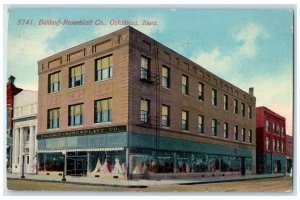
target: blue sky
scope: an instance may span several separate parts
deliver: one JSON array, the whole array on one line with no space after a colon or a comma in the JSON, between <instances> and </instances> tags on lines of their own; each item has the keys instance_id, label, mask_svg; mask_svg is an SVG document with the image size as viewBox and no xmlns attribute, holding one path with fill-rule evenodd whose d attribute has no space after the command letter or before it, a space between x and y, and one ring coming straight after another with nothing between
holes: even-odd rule
<instances>
[{"instance_id":1,"label":"blue sky","mask_svg":"<svg viewBox=\"0 0 300 200\"><path fill-rule=\"evenodd\" d=\"M191 10L175 9L144 10L130 9L45 9L13 9L9 11L9 15L7 63L7 76L13 74L16 78L16 85L23 88L37 90L38 77L37 72L37 61L48 56L71 47L96 38L124 27L109 25L111 19L139 21L140 25L135 27L170 48L187 57L224 79L246 91L250 87L254 87L254 92L257 99L257 106L265 106L287 118L287 133L291 135L292 120L293 38L293 13L289 10L207 10L195 9ZM49 19L56 20L60 19L77 20L83 19L96 21L98 19L105 21L107 26L41 26L37 25L40 19ZM32 19L35 25L17 25L18 19ZM141 25L144 19L153 21L157 21L158 25L149 27Z\"/></svg>"}]
</instances>

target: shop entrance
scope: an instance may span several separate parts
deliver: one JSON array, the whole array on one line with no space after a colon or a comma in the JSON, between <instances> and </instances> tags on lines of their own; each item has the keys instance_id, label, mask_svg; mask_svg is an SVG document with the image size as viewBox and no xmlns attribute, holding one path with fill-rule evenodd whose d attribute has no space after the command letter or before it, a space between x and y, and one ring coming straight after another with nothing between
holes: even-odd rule
<instances>
[{"instance_id":1,"label":"shop entrance","mask_svg":"<svg viewBox=\"0 0 300 200\"><path fill-rule=\"evenodd\" d=\"M69 175L79 176L86 175L87 173L87 152L68 152L67 155L67 170L66 174Z\"/></svg>"}]
</instances>

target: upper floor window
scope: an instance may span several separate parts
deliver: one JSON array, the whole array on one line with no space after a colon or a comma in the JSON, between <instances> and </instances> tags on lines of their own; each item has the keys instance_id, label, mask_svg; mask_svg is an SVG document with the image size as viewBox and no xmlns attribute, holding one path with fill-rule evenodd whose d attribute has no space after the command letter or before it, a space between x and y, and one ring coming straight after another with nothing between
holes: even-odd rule
<instances>
[{"instance_id":1,"label":"upper floor window","mask_svg":"<svg viewBox=\"0 0 300 200\"><path fill-rule=\"evenodd\" d=\"M213 89L212 90L212 106L217 106L217 90Z\"/></svg>"},{"instance_id":2,"label":"upper floor window","mask_svg":"<svg viewBox=\"0 0 300 200\"><path fill-rule=\"evenodd\" d=\"M280 151L280 142L281 141L277 140L277 151Z\"/></svg>"},{"instance_id":3,"label":"upper floor window","mask_svg":"<svg viewBox=\"0 0 300 200\"><path fill-rule=\"evenodd\" d=\"M216 119L212 119L212 134L213 136L217 136L217 120Z\"/></svg>"},{"instance_id":4,"label":"upper floor window","mask_svg":"<svg viewBox=\"0 0 300 200\"><path fill-rule=\"evenodd\" d=\"M228 111L228 95L224 95L224 110Z\"/></svg>"},{"instance_id":5,"label":"upper floor window","mask_svg":"<svg viewBox=\"0 0 300 200\"><path fill-rule=\"evenodd\" d=\"M142 99L141 100L141 104L140 119L141 123L150 123L150 100Z\"/></svg>"},{"instance_id":6,"label":"upper floor window","mask_svg":"<svg viewBox=\"0 0 300 200\"><path fill-rule=\"evenodd\" d=\"M277 134L280 135L280 127L278 123L277 128Z\"/></svg>"},{"instance_id":7,"label":"upper floor window","mask_svg":"<svg viewBox=\"0 0 300 200\"><path fill-rule=\"evenodd\" d=\"M187 90L189 90L188 83L188 76L184 75L182 75L182 94L187 95L188 95L189 91Z\"/></svg>"},{"instance_id":8,"label":"upper floor window","mask_svg":"<svg viewBox=\"0 0 300 200\"><path fill-rule=\"evenodd\" d=\"M242 112L241 110L242 117L245 117L245 103L242 103L241 106Z\"/></svg>"},{"instance_id":9,"label":"upper floor window","mask_svg":"<svg viewBox=\"0 0 300 200\"><path fill-rule=\"evenodd\" d=\"M245 128L242 128L242 141L245 142L246 141Z\"/></svg>"},{"instance_id":10,"label":"upper floor window","mask_svg":"<svg viewBox=\"0 0 300 200\"><path fill-rule=\"evenodd\" d=\"M82 125L83 123L83 104L75 104L77 105L73 105L69 106L69 117L68 124L69 126L73 126Z\"/></svg>"},{"instance_id":11,"label":"upper floor window","mask_svg":"<svg viewBox=\"0 0 300 200\"><path fill-rule=\"evenodd\" d=\"M162 86L165 88L170 88L170 69L167 67L163 66L162 69Z\"/></svg>"},{"instance_id":12,"label":"upper floor window","mask_svg":"<svg viewBox=\"0 0 300 200\"><path fill-rule=\"evenodd\" d=\"M108 98L110 99L104 99L95 101L95 117L94 122L96 123L107 122L111 122L112 120L112 98Z\"/></svg>"},{"instance_id":13,"label":"upper floor window","mask_svg":"<svg viewBox=\"0 0 300 200\"><path fill-rule=\"evenodd\" d=\"M282 142L281 145L281 151L284 152L284 142Z\"/></svg>"},{"instance_id":14,"label":"upper floor window","mask_svg":"<svg viewBox=\"0 0 300 200\"><path fill-rule=\"evenodd\" d=\"M275 123L271 124L273 125L272 133L275 134L276 134L276 127Z\"/></svg>"},{"instance_id":15,"label":"upper floor window","mask_svg":"<svg viewBox=\"0 0 300 200\"><path fill-rule=\"evenodd\" d=\"M270 132L270 121L268 120L266 120L266 132L270 133L268 132Z\"/></svg>"},{"instance_id":16,"label":"upper floor window","mask_svg":"<svg viewBox=\"0 0 300 200\"><path fill-rule=\"evenodd\" d=\"M53 73L48 76L48 93L50 93L60 91L60 71Z\"/></svg>"},{"instance_id":17,"label":"upper floor window","mask_svg":"<svg viewBox=\"0 0 300 200\"><path fill-rule=\"evenodd\" d=\"M198 133L204 134L204 116L200 115L198 117Z\"/></svg>"},{"instance_id":18,"label":"upper floor window","mask_svg":"<svg viewBox=\"0 0 300 200\"><path fill-rule=\"evenodd\" d=\"M188 111L182 111L182 130L188 130Z\"/></svg>"},{"instance_id":19,"label":"upper floor window","mask_svg":"<svg viewBox=\"0 0 300 200\"><path fill-rule=\"evenodd\" d=\"M113 72L113 56L111 55L109 56L108 56L101 58L97 60L96 61L96 81L104 80L112 78Z\"/></svg>"},{"instance_id":20,"label":"upper floor window","mask_svg":"<svg viewBox=\"0 0 300 200\"><path fill-rule=\"evenodd\" d=\"M234 140L238 140L238 126L234 126Z\"/></svg>"},{"instance_id":21,"label":"upper floor window","mask_svg":"<svg viewBox=\"0 0 300 200\"><path fill-rule=\"evenodd\" d=\"M237 114L238 114L238 100L234 99L234 113Z\"/></svg>"},{"instance_id":22,"label":"upper floor window","mask_svg":"<svg viewBox=\"0 0 300 200\"><path fill-rule=\"evenodd\" d=\"M228 138L228 123L224 123L224 138Z\"/></svg>"},{"instance_id":23,"label":"upper floor window","mask_svg":"<svg viewBox=\"0 0 300 200\"><path fill-rule=\"evenodd\" d=\"M266 137L266 149L269 150L270 150L270 141L269 137Z\"/></svg>"},{"instance_id":24,"label":"upper floor window","mask_svg":"<svg viewBox=\"0 0 300 200\"><path fill-rule=\"evenodd\" d=\"M281 130L282 137L284 137L284 127L282 125Z\"/></svg>"},{"instance_id":25,"label":"upper floor window","mask_svg":"<svg viewBox=\"0 0 300 200\"><path fill-rule=\"evenodd\" d=\"M49 129L59 128L60 126L60 108L54 108L56 109L52 109L48 110L48 114L47 127Z\"/></svg>"},{"instance_id":26,"label":"upper floor window","mask_svg":"<svg viewBox=\"0 0 300 200\"><path fill-rule=\"evenodd\" d=\"M273 139L273 151L277 150L276 149L276 141L277 140Z\"/></svg>"},{"instance_id":27,"label":"upper floor window","mask_svg":"<svg viewBox=\"0 0 300 200\"><path fill-rule=\"evenodd\" d=\"M141 79L145 79L149 80L150 78L150 58L148 58L144 56L142 56L141 59Z\"/></svg>"},{"instance_id":28,"label":"upper floor window","mask_svg":"<svg viewBox=\"0 0 300 200\"><path fill-rule=\"evenodd\" d=\"M251 119L252 119L252 110L251 106L248 106L248 118Z\"/></svg>"},{"instance_id":29,"label":"upper floor window","mask_svg":"<svg viewBox=\"0 0 300 200\"><path fill-rule=\"evenodd\" d=\"M252 130L249 130L249 143L252 143Z\"/></svg>"},{"instance_id":30,"label":"upper floor window","mask_svg":"<svg viewBox=\"0 0 300 200\"><path fill-rule=\"evenodd\" d=\"M80 86L84 84L85 74L84 70L84 66L83 64L81 65L70 68L70 72L69 87L73 87Z\"/></svg>"},{"instance_id":31,"label":"upper floor window","mask_svg":"<svg viewBox=\"0 0 300 200\"><path fill-rule=\"evenodd\" d=\"M169 127L170 125L170 107L165 105L162 105L162 117L161 115L162 119L162 126L165 127Z\"/></svg>"},{"instance_id":32,"label":"upper floor window","mask_svg":"<svg viewBox=\"0 0 300 200\"><path fill-rule=\"evenodd\" d=\"M204 101L204 84L203 83L199 83L198 86L198 94L199 96L198 95L199 100Z\"/></svg>"}]
</instances>

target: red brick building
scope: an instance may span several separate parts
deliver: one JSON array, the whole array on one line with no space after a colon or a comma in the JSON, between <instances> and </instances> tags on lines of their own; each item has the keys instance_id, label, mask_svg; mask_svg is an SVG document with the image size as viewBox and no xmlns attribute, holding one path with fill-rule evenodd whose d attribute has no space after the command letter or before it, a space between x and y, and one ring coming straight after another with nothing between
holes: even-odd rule
<instances>
[{"instance_id":1,"label":"red brick building","mask_svg":"<svg viewBox=\"0 0 300 200\"><path fill-rule=\"evenodd\" d=\"M256 139L257 147L256 145L257 151L257 173L262 173L285 172L286 168L286 147L285 118L267 108L262 106L256 108L256 131L257 135Z\"/></svg>"},{"instance_id":2,"label":"red brick building","mask_svg":"<svg viewBox=\"0 0 300 200\"><path fill-rule=\"evenodd\" d=\"M293 154L293 137L289 135L286 135L286 150L287 166L287 171L289 174L292 166Z\"/></svg>"},{"instance_id":3,"label":"red brick building","mask_svg":"<svg viewBox=\"0 0 300 200\"><path fill-rule=\"evenodd\" d=\"M14 96L21 92L23 90L21 89L16 87L14 84L15 77L14 76L10 76L8 79L7 88L7 97L6 101L7 107L7 121L6 130L7 136L6 134L7 140L7 167L10 168L11 166L11 144L13 121L12 122L13 114L13 108Z\"/></svg>"}]
</instances>

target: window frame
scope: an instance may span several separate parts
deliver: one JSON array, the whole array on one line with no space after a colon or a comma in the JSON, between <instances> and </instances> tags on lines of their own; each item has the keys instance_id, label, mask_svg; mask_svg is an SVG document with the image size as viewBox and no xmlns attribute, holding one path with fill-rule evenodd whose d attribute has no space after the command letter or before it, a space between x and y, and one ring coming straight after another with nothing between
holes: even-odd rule
<instances>
[{"instance_id":1,"label":"window frame","mask_svg":"<svg viewBox=\"0 0 300 200\"><path fill-rule=\"evenodd\" d=\"M96 82L100 81L104 81L107 80L112 79L113 75L113 54L109 54L109 55L104 56L96 59L95 62L95 80ZM98 69L98 62L104 60L104 59L108 59L108 67L103 69L101 65L100 69ZM108 69L108 76L107 78L103 78L104 70L105 70ZM100 75L100 77L98 76ZM100 71L100 74L99 73Z\"/></svg>"},{"instance_id":2,"label":"window frame","mask_svg":"<svg viewBox=\"0 0 300 200\"><path fill-rule=\"evenodd\" d=\"M56 129L60 128L60 107L56 108L52 108L47 110L47 129ZM50 115L54 115L55 114L51 112L56 111L57 111L57 115L58 117L56 118L57 122L57 127L53 125L55 121L52 121L55 119L51 118L53 119L50 119Z\"/></svg>"},{"instance_id":3,"label":"window frame","mask_svg":"<svg viewBox=\"0 0 300 200\"><path fill-rule=\"evenodd\" d=\"M94 101L94 123L107 123L112 122L112 97L109 98L101 99L99 99ZM102 105L102 101L104 103L105 101L109 101L107 103L108 109L106 110L101 110ZM106 119L102 119L104 118L106 112L107 112L107 116ZM100 105L100 110L98 110L98 101Z\"/></svg>"},{"instance_id":4,"label":"window frame","mask_svg":"<svg viewBox=\"0 0 300 200\"><path fill-rule=\"evenodd\" d=\"M140 105L140 123L145 124L150 124L150 103L151 103L149 99L141 98ZM143 104L142 106L143 101L146 102L147 102L147 110L143 110Z\"/></svg>"},{"instance_id":5,"label":"window frame","mask_svg":"<svg viewBox=\"0 0 300 200\"><path fill-rule=\"evenodd\" d=\"M183 95L189 95L189 77L186 75L182 74L182 83L181 81L182 90L181 90ZM184 77L185 79L185 85L184 82Z\"/></svg>"},{"instance_id":6,"label":"window frame","mask_svg":"<svg viewBox=\"0 0 300 200\"><path fill-rule=\"evenodd\" d=\"M151 59L149 57L142 55L141 56L140 62L141 60L140 69L140 79L146 80L150 80L151 76ZM145 59L147 62L147 68L144 67L143 64L142 60Z\"/></svg>"},{"instance_id":7,"label":"window frame","mask_svg":"<svg viewBox=\"0 0 300 200\"><path fill-rule=\"evenodd\" d=\"M181 113L181 130L184 131L188 131L189 129L189 112L185 110L182 110ZM185 117L186 119L183 118L183 114L185 113Z\"/></svg>"},{"instance_id":8,"label":"window frame","mask_svg":"<svg viewBox=\"0 0 300 200\"><path fill-rule=\"evenodd\" d=\"M48 93L52 93L59 92L61 88L61 72L60 70L55 72L54 72L48 75ZM55 82L52 83L51 79L53 78L51 77L55 75L58 74L58 80L59 81ZM58 89L56 90L55 90L55 83L57 83L58 87L57 85ZM53 88L52 86L53 84Z\"/></svg>"},{"instance_id":9,"label":"window frame","mask_svg":"<svg viewBox=\"0 0 300 200\"><path fill-rule=\"evenodd\" d=\"M85 83L85 64L83 63L81 64L80 64L73 66L69 68L69 88L73 88L83 86ZM80 68L78 67L82 68L80 69L81 73L79 76L76 76L72 77L72 72L73 68L75 72L75 68ZM78 85L76 85L76 82L78 81L81 83ZM77 79L75 78L80 77L80 80L75 80ZM74 81L72 80L75 79Z\"/></svg>"},{"instance_id":10,"label":"window frame","mask_svg":"<svg viewBox=\"0 0 300 200\"><path fill-rule=\"evenodd\" d=\"M161 112L162 127L169 128L170 126L170 106L163 104L162 105L162 112L161 110L162 114ZM164 115L163 112L163 108L166 107L167 109L167 115ZM166 125L164 125L163 121L165 120L162 118L166 117Z\"/></svg>"},{"instance_id":11,"label":"window frame","mask_svg":"<svg viewBox=\"0 0 300 200\"><path fill-rule=\"evenodd\" d=\"M212 136L217 136L218 132L216 131L218 131L217 124L217 119L212 119L211 127L212 129L211 128L212 132Z\"/></svg>"},{"instance_id":12,"label":"window frame","mask_svg":"<svg viewBox=\"0 0 300 200\"><path fill-rule=\"evenodd\" d=\"M223 101L224 99L224 110L227 111L228 111L228 95L224 94Z\"/></svg>"},{"instance_id":13,"label":"window frame","mask_svg":"<svg viewBox=\"0 0 300 200\"><path fill-rule=\"evenodd\" d=\"M200 82L198 84L198 100L203 101L204 101L204 84Z\"/></svg>"},{"instance_id":14,"label":"window frame","mask_svg":"<svg viewBox=\"0 0 300 200\"><path fill-rule=\"evenodd\" d=\"M204 134L204 116L202 115L198 115L198 133L203 134Z\"/></svg>"},{"instance_id":15,"label":"window frame","mask_svg":"<svg viewBox=\"0 0 300 200\"><path fill-rule=\"evenodd\" d=\"M83 107L84 103L79 103L77 104L69 105L68 108L68 126L71 127L78 126L82 126L84 124L84 120ZM72 113L71 114L72 110L72 107L76 107L74 106L80 106L80 114L78 115L71 115ZM72 119L72 116L79 116L80 123L78 125L76 122L76 118Z\"/></svg>"},{"instance_id":16,"label":"window frame","mask_svg":"<svg viewBox=\"0 0 300 200\"><path fill-rule=\"evenodd\" d=\"M224 138L228 138L229 136L228 132L229 134L229 124L226 122L225 121L223 126L224 130Z\"/></svg>"},{"instance_id":17,"label":"window frame","mask_svg":"<svg viewBox=\"0 0 300 200\"><path fill-rule=\"evenodd\" d=\"M217 96L218 94L216 89L212 89L212 97L211 95L212 101L212 106L217 107Z\"/></svg>"},{"instance_id":18,"label":"window frame","mask_svg":"<svg viewBox=\"0 0 300 200\"><path fill-rule=\"evenodd\" d=\"M170 89L171 85L170 87L170 68L164 65L162 67L162 87L165 88ZM164 69L168 70L167 71L167 76L164 76ZM166 80L166 84L168 85L164 85L164 84Z\"/></svg>"}]
</instances>

